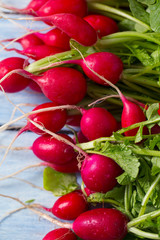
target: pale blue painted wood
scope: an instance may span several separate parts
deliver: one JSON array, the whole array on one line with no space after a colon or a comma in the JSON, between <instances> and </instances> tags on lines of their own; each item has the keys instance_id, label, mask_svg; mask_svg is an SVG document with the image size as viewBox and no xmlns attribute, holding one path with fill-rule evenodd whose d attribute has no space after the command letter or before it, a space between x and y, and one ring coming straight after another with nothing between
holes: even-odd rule
<instances>
[{"instance_id":1,"label":"pale blue painted wood","mask_svg":"<svg viewBox=\"0 0 160 240\"><path fill-rule=\"evenodd\" d=\"M52 224L40 218L28 210L23 210L7 218L2 222L0 222L0 240L41 240L45 234L56 227ZM48 207L51 207L56 198L49 192L33 188L25 183L15 179L8 179L0 182L0 193L17 197L24 201L31 199L35 199L37 203L43 204ZM40 161L33 155L32 151L26 151L10 151L6 159L6 160L0 168L0 175L4 176L23 168L28 165L37 163ZM39 104L48 101L42 94L36 93L27 88L23 91L16 94L8 94L9 99L15 103L13 104L26 103L30 103ZM25 33L25 31L9 22L10 21L0 19L0 39L16 37ZM43 168L36 168L25 171L17 176L17 177L25 179L36 184L36 185L43 186L42 182ZM6 99L2 92L0 92L0 125L1 125L8 121L14 108ZM0 197L0 217L6 213L20 207L20 204L12 200ZM24 133L15 142L14 146L31 146L33 142L37 137L37 135L32 133ZM16 134L16 131L6 131L4 132L0 132L0 146L3 145L7 146ZM19 0L4 0L4 4L10 4L16 7L24 7L30 1L26 0L21 1ZM19 22L28 28L37 29L44 27L45 25L37 22L25 21ZM17 56L17 54L13 52L7 52L1 49L0 50L0 60L12 56ZM24 120L15 124L17 126L22 126L27 122ZM0 148L0 161L2 158L5 150ZM23 107L23 111L31 111L32 107ZM22 115L17 110L15 117ZM12 17L16 17L16 15L12 15Z\"/></svg>"}]
</instances>

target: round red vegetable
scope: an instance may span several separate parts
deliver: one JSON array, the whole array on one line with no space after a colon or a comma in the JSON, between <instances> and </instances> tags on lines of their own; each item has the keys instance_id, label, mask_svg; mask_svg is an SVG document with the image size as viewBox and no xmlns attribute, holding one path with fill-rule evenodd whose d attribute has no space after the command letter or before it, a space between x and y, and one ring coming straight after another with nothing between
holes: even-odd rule
<instances>
[{"instance_id":1,"label":"round red vegetable","mask_svg":"<svg viewBox=\"0 0 160 240\"><path fill-rule=\"evenodd\" d=\"M56 229L48 233L42 240L77 240L77 238L75 234L70 230L65 228L58 228L60 229Z\"/></svg>"},{"instance_id":2,"label":"round red vegetable","mask_svg":"<svg viewBox=\"0 0 160 240\"><path fill-rule=\"evenodd\" d=\"M101 208L92 210L83 213L74 221L73 225L73 229L76 234L81 238L85 240L123 240L125 236L127 233L127 224L128 220L126 216L119 211L115 209L110 209Z\"/></svg>"},{"instance_id":3,"label":"round red vegetable","mask_svg":"<svg viewBox=\"0 0 160 240\"><path fill-rule=\"evenodd\" d=\"M51 211L57 217L61 219L68 220L73 220L77 218L80 214L88 210L88 206L87 202L83 195L80 191L75 191L64 195L57 200L54 204Z\"/></svg>"},{"instance_id":4,"label":"round red vegetable","mask_svg":"<svg viewBox=\"0 0 160 240\"><path fill-rule=\"evenodd\" d=\"M88 159L85 159L82 165L81 172L81 176L83 181L87 188L88 188L93 191L98 192L103 192L103 193L107 192L111 190L116 186L117 182L116 177L118 177L123 171L115 161L108 157L96 154L92 154Z\"/></svg>"},{"instance_id":5,"label":"round red vegetable","mask_svg":"<svg viewBox=\"0 0 160 240\"><path fill-rule=\"evenodd\" d=\"M29 85L31 80L30 79L16 73L15 73L13 74L12 74L3 81L0 84L3 88L5 92L12 93L20 91L24 89ZM25 59L17 57L9 57L11 58L7 58L1 61L0 62L0 79L2 79L5 75L13 70L17 70L18 73L18 69L23 69L25 64ZM1 87L0 89L1 91Z\"/></svg>"}]
</instances>

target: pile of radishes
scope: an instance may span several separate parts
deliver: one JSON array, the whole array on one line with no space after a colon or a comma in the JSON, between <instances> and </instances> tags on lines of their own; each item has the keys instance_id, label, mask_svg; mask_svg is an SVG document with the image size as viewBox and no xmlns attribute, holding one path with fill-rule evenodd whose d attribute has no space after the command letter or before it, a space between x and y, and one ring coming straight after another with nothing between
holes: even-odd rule
<instances>
[{"instance_id":1,"label":"pile of radishes","mask_svg":"<svg viewBox=\"0 0 160 240\"><path fill-rule=\"evenodd\" d=\"M120 58L114 54L109 52L94 52L78 59L74 59L59 61L51 63L47 71L40 67L38 75L27 71L30 59L39 60L52 55L62 53L70 50L70 40L71 38L83 46L92 47L102 37L118 31L117 23L110 18L97 14L88 14L87 4L86 0L32 0L26 8L22 9L18 9L2 5L4 7L17 12L34 16L34 21L43 21L54 28L46 33L37 32L33 33L28 32L25 36L16 40L24 49L7 48L6 51L14 51L29 58L27 60L20 57L11 57L0 62L0 79L1 89L7 93L15 93L24 89L29 86L42 92L49 100L45 103L37 106L32 112L27 115L27 124L18 132L17 137L23 132L28 130L40 135L29 148L39 159L43 161L43 165L49 166L58 171L64 173L72 173L80 172L85 187L85 191L77 190L61 197L56 201L51 209L40 206L47 211L51 211L57 218L65 220L75 220L72 224L68 224L68 228L62 228L54 230L46 235L42 240L52 240L57 239L74 240L78 237L84 240L123 240L127 233L127 223L129 220L127 216L114 208L98 208L90 210L87 201L87 195L94 192L98 192L105 193L113 189L117 184L116 178L123 173L122 169L113 159L97 154L88 154L75 144L90 141L104 137L111 137L113 133L119 129L119 124L116 119L106 108L98 107L84 108L80 103L87 94L87 85L89 81L93 81L105 87L111 86L117 91L123 104L123 109L121 117L121 126L125 128L133 124L145 121L145 116L142 105L134 102L126 98L117 87L115 84L120 80L123 69L123 64ZM59 132L66 124L79 127L78 140L73 139L67 135ZM124 132L124 136L135 136L139 128ZM71 117L68 113L73 108L77 113ZM15 39L4 39L3 43L12 41ZM144 134L148 134L147 129L143 128Z\"/></svg>"}]
</instances>

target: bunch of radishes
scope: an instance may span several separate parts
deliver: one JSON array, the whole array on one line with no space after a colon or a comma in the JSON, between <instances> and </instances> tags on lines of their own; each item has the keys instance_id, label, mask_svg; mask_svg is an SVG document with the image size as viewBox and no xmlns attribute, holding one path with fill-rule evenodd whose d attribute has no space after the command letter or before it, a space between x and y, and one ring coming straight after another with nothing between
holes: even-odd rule
<instances>
[{"instance_id":1,"label":"bunch of radishes","mask_svg":"<svg viewBox=\"0 0 160 240\"><path fill-rule=\"evenodd\" d=\"M145 120L145 116L142 108L125 97L115 85L120 79L123 69L123 65L121 59L112 53L106 52L95 52L81 59L68 60L51 64L51 69L44 72L44 69L39 68L40 74L35 75L25 70L28 64L26 60L18 57L14 57L6 59L0 62L0 81L2 89L6 92L10 93L17 92L22 90L31 84L36 83L47 98L52 101L38 106L27 116L28 120L27 125L16 135L18 136L24 131L29 130L43 136L38 137L30 148L36 156L57 171L70 173L80 171L82 179L86 187L86 192L100 192L105 193L113 189L117 183L116 177L120 175L123 171L113 159L96 154L89 155L80 149L68 135L58 133L68 121L67 110L75 108L80 113L80 128L83 135L83 139L92 140L103 137L110 137L112 133L118 130L118 123L112 114L104 108L98 107L87 109L74 106L84 98L87 92L87 81L93 81L106 87L111 85L117 91L123 103L123 110L121 120L122 127L127 127L131 125ZM110 18L100 15L87 15L87 4L85 0L32 0L28 6L24 9L20 10L7 7L12 10L33 15L36 22L41 20L50 25L57 27L44 34L40 33L30 33L16 41L21 44L24 50L10 49L36 60L71 49L69 43L70 37L83 46L93 46L101 37L118 31L117 24ZM118 210L110 208L109 209L103 208L88 210L88 205L85 197L81 191L75 191L59 198L51 210L54 215L59 218L65 220L76 220L67 229L62 228L54 230L46 235L43 240L61 239L68 240L77 239L76 235L84 240L122 240L127 233L127 226L128 218ZM135 136L138 130L138 128L124 133L127 136ZM63 64L79 65L82 69L65 66L56 66ZM78 166L78 152L82 155L80 163ZM11 41L14 39L7 39L2 42ZM143 132L147 133L145 127ZM75 234L70 230L71 228Z\"/></svg>"}]
</instances>

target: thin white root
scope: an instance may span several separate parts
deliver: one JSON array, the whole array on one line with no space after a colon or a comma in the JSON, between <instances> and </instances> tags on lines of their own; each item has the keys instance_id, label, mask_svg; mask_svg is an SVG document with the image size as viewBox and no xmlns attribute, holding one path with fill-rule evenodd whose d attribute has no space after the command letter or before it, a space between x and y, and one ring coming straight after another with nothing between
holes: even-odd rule
<instances>
[{"instance_id":1,"label":"thin white root","mask_svg":"<svg viewBox=\"0 0 160 240\"><path fill-rule=\"evenodd\" d=\"M17 110L17 108L18 107L24 106L36 107L38 105L36 104L22 103L16 105L17 107L15 107L14 108L11 115L9 122L13 120L14 117Z\"/></svg>"},{"instance_id":2,"label":"thin white root","mask_svg":"<svg viewBox=\"0 0 160 240\"><path fill-rule=\"evenodd\" d=\"M18 208L12 211L8 212L0 218L0 222L4 221L5 219L15 213L20 211L21 210L25 209L26 207L23 206L23 207Z\"/></svg>"},{"instance_id":3,"label":"thin white root","mask_svg":"<svg viewBox=\"0 0 160 240\"><path fill-rule=\"evenodd\" d=\"M18 135L17 133L16 135L12 140L8 146L2 159L0 162L0 168L1 166L5 160L9 151L11 148L16 139L17 139Z\"/></svg>"},{"instance_id":4,"label":"thin white root","mask_svg":"<svg viewBox=\"0 0 160 240\"><path fill-rule=\"evenodd\" d=\"M12 178L25 183L29 185L34 188L44 191L47 191L45 189L34 184L26 180L12 176L11 178Z\"/></svg>"},{"instance_id":5,"label":"thin white root","mask_svg":"<svg viewBox=\"0 0 160 240\"><path fill-rule=\"evenodd\" d=\"M106 100L113 97L114 98L120 98L119 95L108 95L110 96L103 97L99 99L98 99L95 101L89 104L88 107L90 107L97 104L98 103Z\"/></svg>"},{"instance_id":6,"label":"thin white root","mask_svg":"<svg viewBox=\"0 0 160 240\"><path fill-rule=\"evenodd\" d=\"M2 197L8 198L14 200L18 202L25 207L29 209L33 212L35 213L44 219L45 219L56 225L67 228L71 229L72 225L71 223L65 222L61 222L58 220L44 213L33 208L34 204L32 205L27 205L22 202L22 201L17 198L2 194L0 194L1 198Z\"/></svg>"},{"instance_id":7,"label":"thin white root","mask_svg":"<svg viewBox=\"0 0 160 240\"><path fill-rule=\"evenodd\" d=\"M43 166L42 165L40 162L39 164L31 165L26 167L22 169L17 171L18 172L15 172L7 176L3 176L5 177L0 178L0 181L3 180L10 178L26 170L31 168Z\"/></svg>"}]
</instances>

